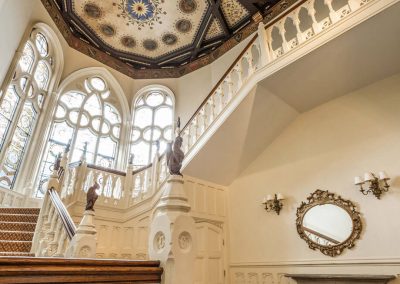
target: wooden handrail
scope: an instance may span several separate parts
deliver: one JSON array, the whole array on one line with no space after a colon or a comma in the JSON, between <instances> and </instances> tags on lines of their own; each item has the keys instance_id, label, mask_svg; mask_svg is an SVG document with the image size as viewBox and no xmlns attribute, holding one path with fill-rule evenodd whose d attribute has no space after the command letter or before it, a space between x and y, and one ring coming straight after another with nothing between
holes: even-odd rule
<instances>
[{"instance_id":1,"label":"wooden handrail","mask_svg":"<svg viewBox=\"0 0 400 284\"><path fill-rule=\"evenodd\" d=\"M132 170L132 175L135 175L147 169L152 167L153 165L153 163L151 163L147 165L133 171ZM163 154L159 156L158 161L161 161L162 157L163 158L165 154L165 151Z\"/></svg>"},{"instance_id":2,"label":"wooden handrail","mask_svg":"<svg viewBox=\"0 0 400 284\"><path fill-rule=\"evenodd\" d=\"M208 99L212 96L219 86L225 79L229 73L230 73L241 58L247 51L247 50L254 42L258 36L259 35L255 35L250 41L239 55L235 60L230 66L210 92L197 109L182 129L180 133L184 133L183 132L198 113L201 109L207 102Z\"/></svg>"},{"instance_id":3,"label":"wooden handrail","mask_svg":"<svg viewBox=\"0 0 400 284\"><path fill-rule=\"evenodd\" d=\"M49 197L50 197L50 201L56 209L59 216L67 233L69 239L72 239L76 232L76 228L74 223L63 203L60 198L57 192L54 188L50 188L48 191Z\"/></svg>"},{"instance_id":4,"label":"wooden handrail","mask_svg":"<svg viewBox=\"0 0 400 284\"><path fill-rule=\"evenodd\" d=\"M323 234L320 233L309 228L302 226L302 229L312 234L317 236L318 237L322 238L336 245L339 244L340 244L340 242Z\"/></svg>"},{"instance_id":5,"label":"wooden handrail","mask_svg":"<svg viewBox=\"0 0 400 284\"><path fill-rule=\"evenodd\" d=\"M87 164L87 168L96 169L94 170L99 170L110 173L122 176L126 176L126 174L125 172L113 169L100 166L92 164Z\"/></svg>"}]
</instances>

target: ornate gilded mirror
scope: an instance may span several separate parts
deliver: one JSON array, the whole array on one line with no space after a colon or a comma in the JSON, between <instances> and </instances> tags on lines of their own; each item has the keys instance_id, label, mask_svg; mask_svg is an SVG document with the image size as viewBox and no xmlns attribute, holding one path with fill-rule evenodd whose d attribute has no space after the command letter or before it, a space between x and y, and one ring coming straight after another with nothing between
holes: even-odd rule
<instances>
[{"instance_id":1,"label":"ornate gilded mirror","mask_svg":"<svg viewBox=\"0 0 400 284\"><path fill-rule=\"evenodd\" d=\"M297 210L297 218L296 222L297 230L301 238L305 240L311 249L318 249L324 254L333 257L341 254L344 249L354 247L354 242L359 239L362 228L362 224L360 215L355 206L351 201L342 199L341 197L327 191L323 191L318 189L307 198L307 202L303 202Z\"/></svg>"}]
</instances>

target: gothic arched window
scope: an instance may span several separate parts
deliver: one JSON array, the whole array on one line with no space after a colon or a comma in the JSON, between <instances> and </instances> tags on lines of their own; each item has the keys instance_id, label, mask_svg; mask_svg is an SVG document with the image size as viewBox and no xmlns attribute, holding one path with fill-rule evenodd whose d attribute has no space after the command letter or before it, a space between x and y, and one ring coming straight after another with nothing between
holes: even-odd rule
<instances>
[{"instance_id":1,"label":"gothic arched window","mask_svg":"<svg viewBox=\"0 0 400 284\"><path fill-rule=\"evenodd\" d=\"M157 143L159 143L159 149L160 153L164 152L168 142L172 140L174 113L174 99L172 91L163 86L154 85L146 87L139 91L134 103L133 114L133 126L131 138L131 152L134 156L133 163L136 166L143 166L149 164L157 151Z\"/></svg>"},{"instance_id":2,"label":"gothic arched window","mask_svg":"<svg viewBox=\"0 0 400 284\"><path fill-rule=\"evenodd\" d=\"M21 54L17 63L10 74L10 79L2 88L0 92L0 186L5 188L12 189L22 164L33 133L44 105L47 95L52 91L48 89L55 72L55 49L44 32L36 26L31 32L29 37L23 46Z\"/></svg>"},{"instance_id":3,"label":"gothic arched window","mask_svg":"<svg viewBox=\"0 0 400 284\"><path fill-rule=\"evenodd\" d=\"M121 123L122 121L119 109L119 104L112 92L106 80L100 76L95 75L93 76L84 78L72 85L77 86L81 86L81 89L72 87L66 91L62 92L58 100L55 113L53 117L51 128L43 159L39 172L38 188L36 196L41 197L45 189L43 186L50 175L52 167L58 155L64 151L68 143L71 145L69 162L73 162L80 161L86 148L86 153L85 158L87 163L109 168L115 168L118 154L118 148L120 143Z\"/></svg>"}]
</instances>

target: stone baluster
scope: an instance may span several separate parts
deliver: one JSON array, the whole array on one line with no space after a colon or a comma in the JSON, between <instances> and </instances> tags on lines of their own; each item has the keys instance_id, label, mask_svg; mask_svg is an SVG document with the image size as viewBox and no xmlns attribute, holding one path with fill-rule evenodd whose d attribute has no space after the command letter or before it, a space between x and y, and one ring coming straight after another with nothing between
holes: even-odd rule
<instances>
[{"instance_id":1,"label":"stone baluster","mask_svg":"<svg viewBox=\"0 0 400 284\"><path fill-rule=\"evenodd\" d=\"M134 184L134 177L132 173L134 168L133 165L133 163L134 157L132 153L131 156L129 158L128 164L126 170L126 176L124 180L123 187L123 191L122 189L124 201L122 202L126 205L128 205L132 197L132 191Z\"/></svg>"},{"instance_id":2,"label":"stone baluster","mask_svg":"<svg viewBox=\"0 0 400 284\"><path fill-rule=\"evenodd\" d=\"M325 6L326 4L329 10L329 16L331 20L331 22L332 24L338 22L336 21L340 20L340 16L338 16L337 12L333 9L332 2L332 0L324 0Z\"/></svg>"},{"instance_id":3,"label":"stone baluster","mask_svg":"<svg viewBox=\"0 0 400 284\"><path fill-rule=\"evenodd\" d=\"M209 118L208 116L209 120L208 125L211 125L213 122L215 118L215 98L214 96L210 96L209 100L208 98L209 108Z\"/></svg>"},{"instance_id":4,"label":"stone baluster","mask_svg":"<svg viewBox=\"0 0 400 284\"><path fill-rule=\"evenodd\" d=\"M359 9L361 5L361 1L359 0L349 0L348 2L349 8L350 6L351 11L355 11Z\"/></svg>"},{"instance_id":5,"label":"stone baluster","mask_svg":"<svg viewBox=\"0 0 400 284\"><path fill-rule=\"evenodd\" d=\"M53 255L56 257L63 257L66 248L67 236L66 230L63 228L62 227L60 236L58 240L57 250L55 254Z\"/></svg>"},{"instance_id":6,"label":"stone baluster","mask_svg":"<svg viewBox=\"0 0 400 284\"><path fill-rule=\"evenodd\" d=\"M315 34L319 33L322 29L321 26L316 19L316 15L315 17L316 11L314 7L314 4L315 0L313 1L308 2L308 13L310 16L312 20L312 26Z\"/></svg>"},{"instance_id":7,"label":"stone baluster","mask_svg":"<svg viewBox=\"0 0 400 284\"><path fill-rule=\"evenodd\" d=\"M299 13L300 9L298 9L298 10L292 13L292 19L297 31L296 36L299 45L305 41L305 38L301 30L300 26L300 22Z\"/></svg>"},{"instance_id":8,"label":"stone baluster","mask_svg":"<svg viewBox=\"0 0 400 284\"><path fill-rule=\"evenodd\" d=\"M239 90L243 83L243 71L242 66L240 62L240 60L235 66L233 69L236 73L238 78L237 81L237 90Z\"/></svg>"},{"instance_id":9,"label":"stone baluster","mask_svg":"<svg viewBox=\"0 0 400 284\"><path fill-rule=\"evenodd\" d=\"M282 42L283 54L287 53L291 49L289 44L287 40L286 39L285 33L286 33L285 25L285 21L283 20L282 20L278 23L278 27L279 33L282 39ZM284 19L286 19L285 17Z\"/></svg>"},{"instance_id":10,"label":"stone baluster","mask_svg":"<svg viewBox=\"0 0 400 284\"><path fill-rule=\"evenodd\" d=\"M233 92L233 84L232 75L230 72L224 81L226 82L228 91L227 94L226 99L228 104L231 101L234 95Z\"/></svg>"},{"instance_id":11,"label":"stone baluster","mask_svg":"<svg viewBox=\"0 0 400 284\"><path fill-rule=\"evenodd\" d=\"M258 26L258 37L260 53L260 67L262 67L266 65L270 62L272 61L271 51L270 51L268 43L267 33L263 22L260 22Z\"/></svg>"},{"instance_id":12,"label":"stone baluster","mask_svg":"<svg viewBox=\"0 0 400 284\"><path fill-rule=\"evenodd\" d=\"M52 240L48 245L47 252L44 254L47 256L52 256L57 252L59 239L60 235L60 230L61 232L63 224L61 220L61 219L58 214L55 215L57 215L55 223L56 223L56 226L54 231L54 235Z\"/></svg>"}]
</instances>

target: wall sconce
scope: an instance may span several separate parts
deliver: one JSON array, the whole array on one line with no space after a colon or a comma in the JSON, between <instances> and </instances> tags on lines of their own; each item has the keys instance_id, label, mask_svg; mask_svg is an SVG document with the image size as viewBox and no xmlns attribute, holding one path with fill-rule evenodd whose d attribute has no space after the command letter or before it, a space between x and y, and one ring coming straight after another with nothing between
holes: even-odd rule
<instances>
[{"instance_id":1,"label":"wall sconce","mask_svg":"<svg viewBox=\"0 0 400 284\"><path fill-rule=\"evenodd\" d=\"M381 194L388 191L390 187L387 182L390 179L387 174L383 171L379 172L379 178L374 174L369 172L365 173L364 176L364 180L360 177L359 176L355 177L355 182L354 180L355 185L359 185L360 187L360 191L365 195L371 193L378 199L380 199ZM370 188L366 189L363 188L363 184L367 183L368 181L369 183L369 187Z\"/></svg>"},{"instance_id":2,"label":"wall sconce","mask_svg":"<svg viewBox=\"0 0 400 284\"><path fill-rule=\"evenodd\" d=\"M275 211L278 216L283 206L282 201L284 198L282 194L280 193L277 194L274 194L274 199L271 195L267 195L267 197L263 199L263 203L261 203L265 205L265 210L269 212L271 211Z\"/></svg>"}]
</instances>

